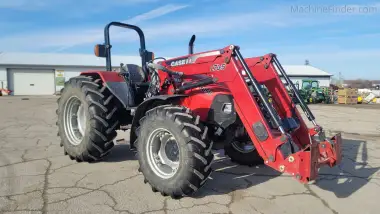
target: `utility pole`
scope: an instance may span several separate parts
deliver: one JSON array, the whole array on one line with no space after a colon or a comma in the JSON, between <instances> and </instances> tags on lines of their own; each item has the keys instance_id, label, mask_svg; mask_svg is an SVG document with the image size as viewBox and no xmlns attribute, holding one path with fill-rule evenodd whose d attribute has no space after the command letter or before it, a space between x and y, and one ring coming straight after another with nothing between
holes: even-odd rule
<instances>
[{"instance_id":1,"label":"utility pole","mask_svg":"<svg viewBox=\"0 0 380 214\"><path fill-rule=\"evenodd\" d=\"M341 72L339 72L339 79L338 83L339 81L339 86L342 87L343 87L343 76Z\"/></svg>"}]
</instances>

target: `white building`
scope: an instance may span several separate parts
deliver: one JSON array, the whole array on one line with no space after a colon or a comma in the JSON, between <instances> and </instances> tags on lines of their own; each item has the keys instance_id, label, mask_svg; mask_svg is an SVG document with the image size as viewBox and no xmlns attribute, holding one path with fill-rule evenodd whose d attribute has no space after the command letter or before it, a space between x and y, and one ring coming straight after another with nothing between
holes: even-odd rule
<instances>
[{"instance_id":1,"label":"white building","mask_svg":"<svg viewBox=\"0 0 380 214\"><path fill-rule=\"evenodd\" d=\"M310 65L283 65L283 67L293 83L296 84L297 80L299 83L301 87L302 81L304 79L308 79L315 80L319 81L319 86L323 86L328 87L330 86L331 78L334 75L327 73L327 72L317 68Z\"/></svg>"},{"instance_id":2,"label":"white building","mask_svg":"<svg viewBox=\"0 0 380 214\"><path fill-rule=\"evenodd\" d=\"M97 57L93 55L77 54L32 53L3 53L0 53L0 89L3 88L11 90L13 95L52 95L59 91L63 87L63 83L71 77L76 76L82 71L91 70L105 70L105 59ZM284 68L294 83L305 78L320 80L320 86L329 86L331 74L310 66L296 65L298 66L289 66L283 65ZM138 56L112 56L112 66L116 69L121 63L128 64L141 64L141 58Z\"/></svg>"}]
</instances>

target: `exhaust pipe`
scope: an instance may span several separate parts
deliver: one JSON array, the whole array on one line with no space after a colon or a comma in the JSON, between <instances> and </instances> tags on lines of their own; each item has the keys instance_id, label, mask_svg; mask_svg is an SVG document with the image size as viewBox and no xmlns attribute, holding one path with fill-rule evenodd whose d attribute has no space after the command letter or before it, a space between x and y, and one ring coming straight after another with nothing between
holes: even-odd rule
<instances>
[{"instance_id":1,"label":"exhaust pipe","mask_svg":"<svg viewBox=\"0 0 380 214\"><path fill-rule=\"evenodd\" d=\"M197 36L193 35L192 36L189 43L189 54L193 54L194 40L195 42L196 37Z\"/></svg>"}]
</instances>

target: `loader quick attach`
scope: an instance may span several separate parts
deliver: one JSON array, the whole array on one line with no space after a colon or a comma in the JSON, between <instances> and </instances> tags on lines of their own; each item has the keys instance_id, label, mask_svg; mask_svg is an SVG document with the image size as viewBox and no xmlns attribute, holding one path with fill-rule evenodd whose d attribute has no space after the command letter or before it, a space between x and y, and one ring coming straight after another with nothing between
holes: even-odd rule
<instances>
[{"instance_id":1,"label":"loader quick attach","mask_svg":"<svg viewBox=\"0 0 380 214\"><path fill-rule=\"evenodd\" d=\"M106 71L87 71L67 81L58 102L58 131L65 153L72 159L91 162L98 161L107 156L114 145L113 141L116 136L116 130L130 129L130 147L136 150L139 163L139 170L144 176L144 182L149 183L153 191L176 198L191 195L205 184L212 171L213 149L222 147L231 160L240 164L250 166L264 164L280 172L289 174L299 181L305 183L316 179L320 166L327 165L332 167L340 163L342 157L341 150L342 139L340 133L328 139L322 128L316 122L313 114L301 98L297 90L274 54L268 54L259 57L243 58L238 46L232 45L206 52L194 53L193 46L195 35L190 39L188 55L171 59L155 58L153 53L146 50L144 33L137 26L116 22L112 22L105 27L105 44L95 45L95 56L106 58ZM109 30L112 25L135 30L140 37L140 47L141 65L121 64L119 72L112 72ZM314 126L309 129L288 93L280 77L282 76L306 115ZM271 95L271 103L267 98Z\"/></svg>"}]
</instances>

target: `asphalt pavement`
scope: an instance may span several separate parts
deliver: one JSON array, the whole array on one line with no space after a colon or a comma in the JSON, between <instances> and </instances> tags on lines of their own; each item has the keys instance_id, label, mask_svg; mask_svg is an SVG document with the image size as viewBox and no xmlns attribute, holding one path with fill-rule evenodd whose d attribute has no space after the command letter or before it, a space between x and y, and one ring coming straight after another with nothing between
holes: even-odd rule
<instances>
[{"instance_id":1,"label":"asphalt pavement","mask_svg":"<svg viewBox=\"0 0 380 214\"><path fill-rule=\"evenodd\" d=\"M138 171L138 164L134 153L130 151L128 142L123 140L128 138L128 132L120 132L118 137L119 141L107 158L101 162L91 164L87 163L78 163L65 156L57 134L55 109L57 97L0 97L0 213L141 213L263 213L268 214L293 213L323 214L332 213L369 213L378 214L380 209L378 197L380 190L380 143L379 108L348 108L335 105L322 106L318 105L310 107L317 117L317 122L327 129L329 135L342 130L344 139L344 154L343 163L338 167L331 168L325 167L320 170L320 176L317 181L307 185L301 184L291 177L278 173L266 166L252 167L239 166L234 164L220 152L216 152L217 157L212 167L216 170L204 187L195 196L176 200L153 193L148 185L143 183L143 177Z\"/></svg>"}]
</instances>

